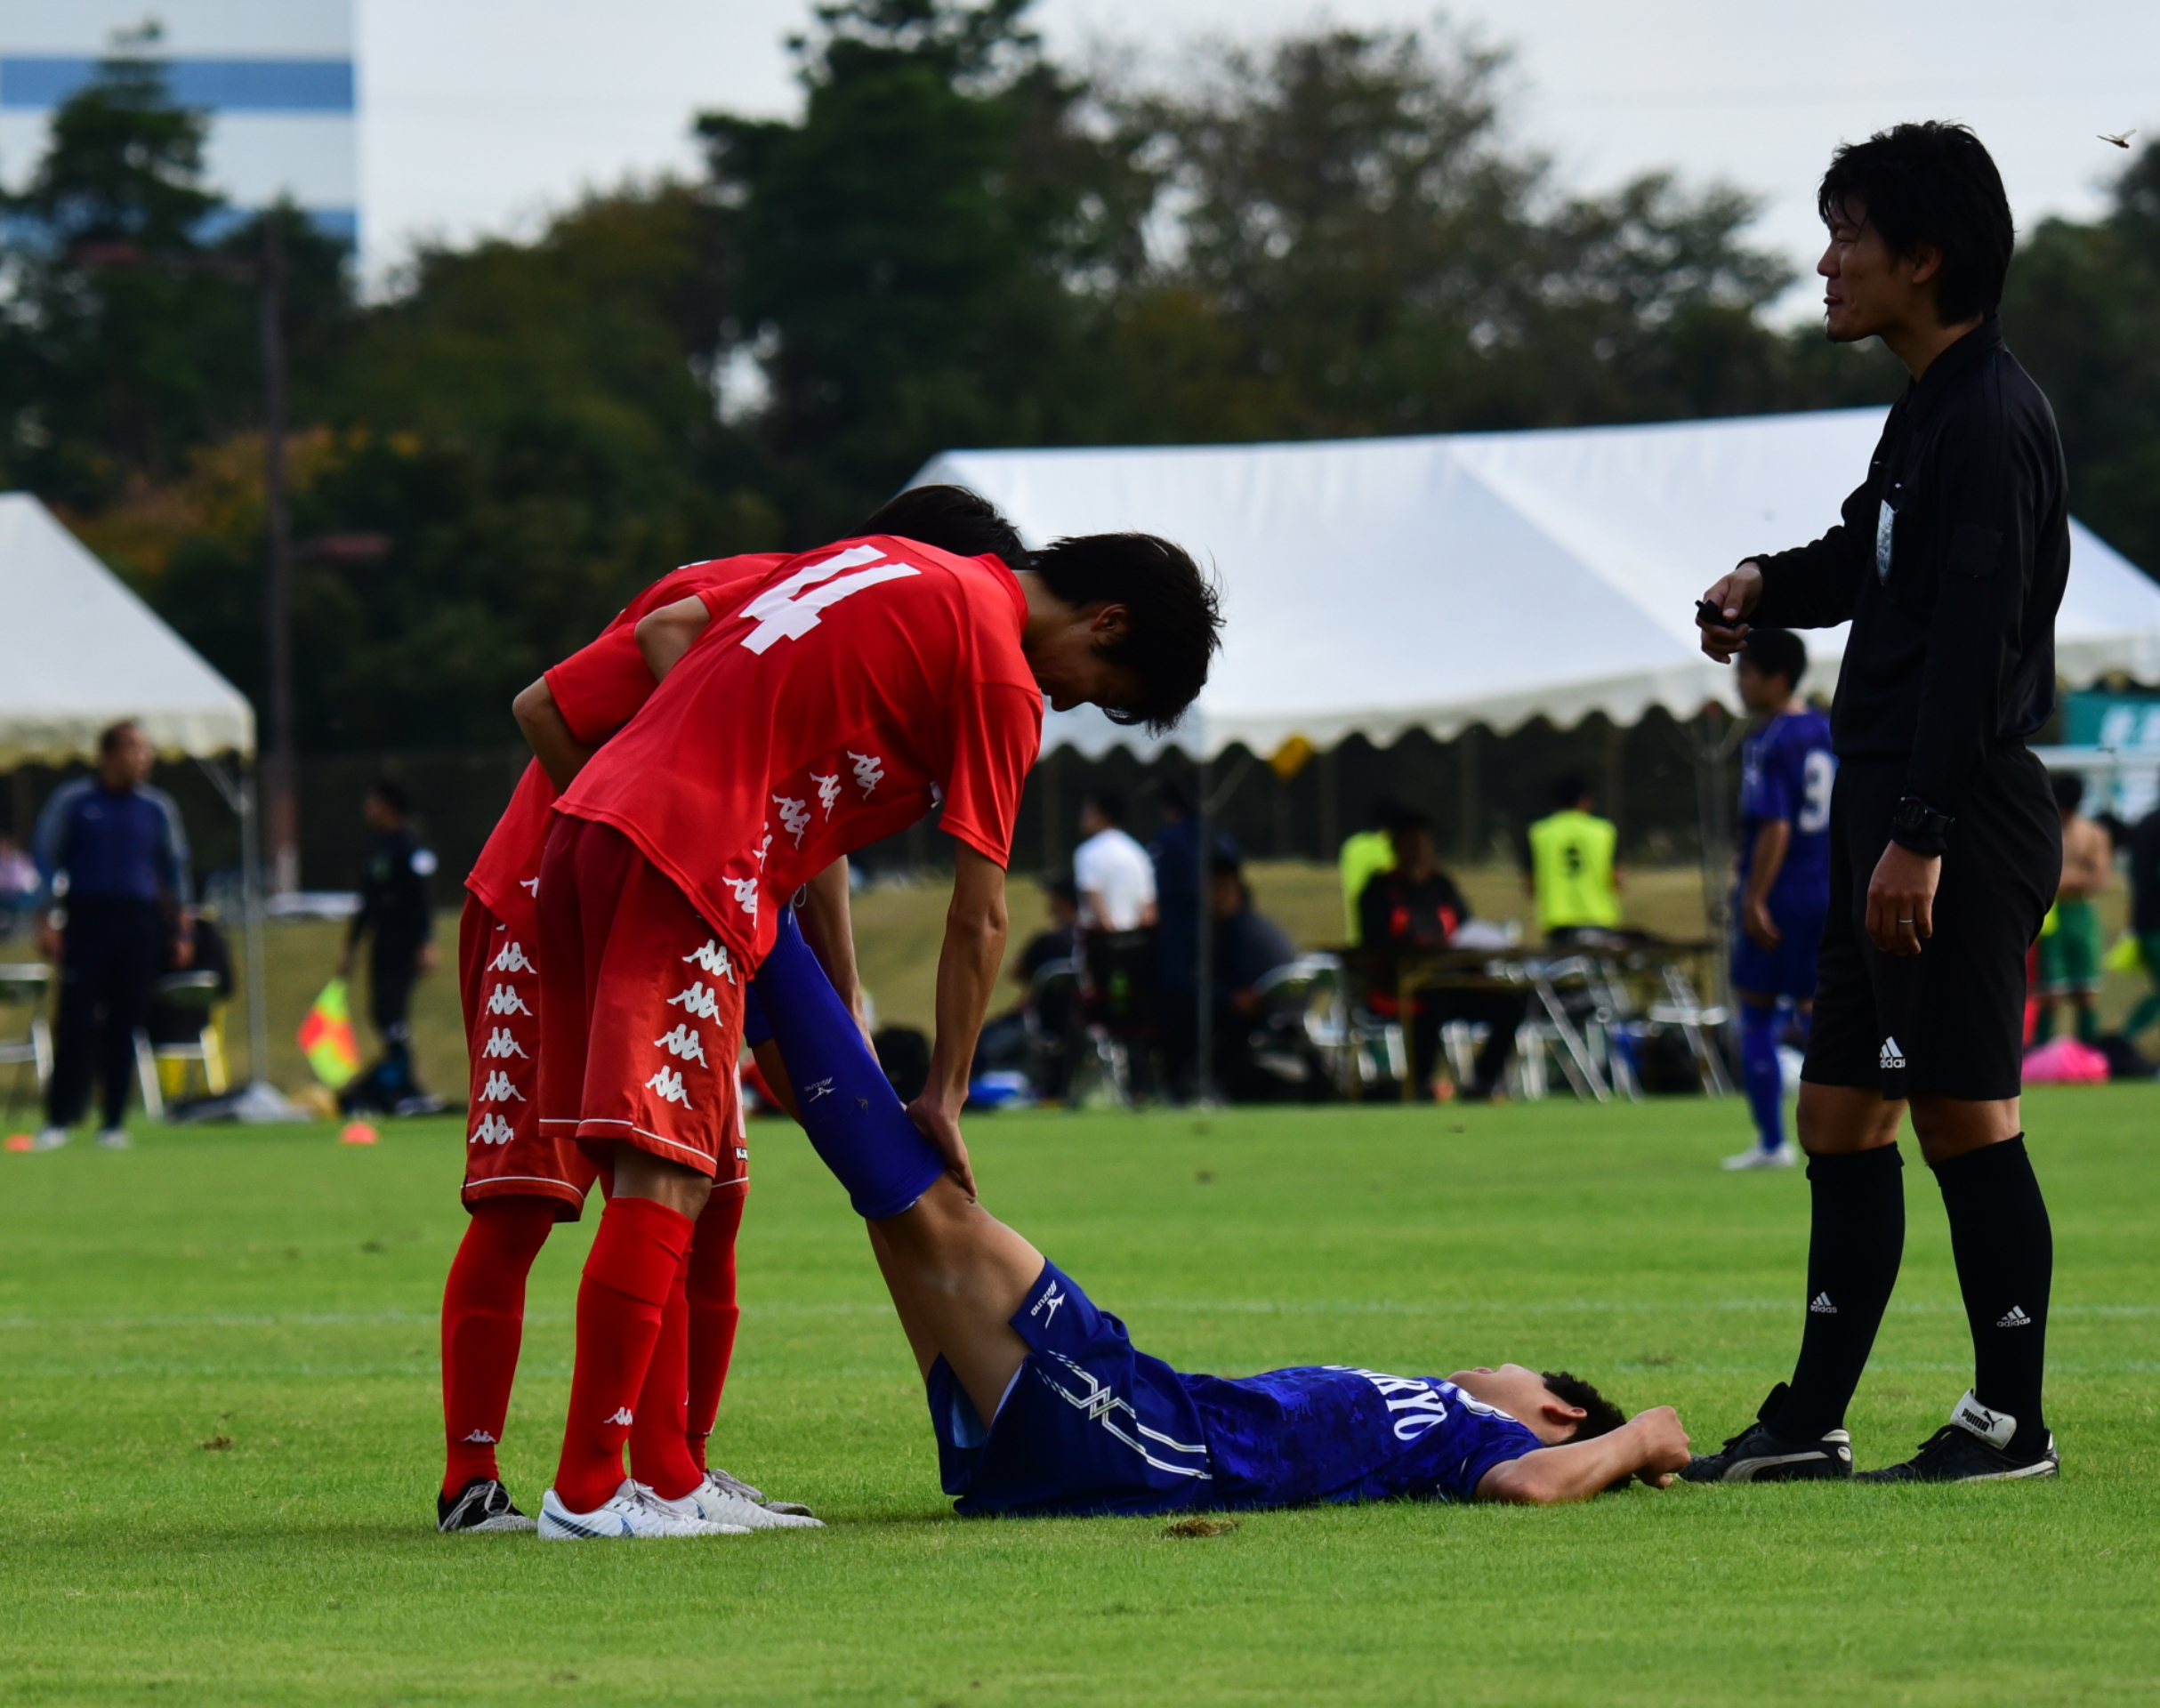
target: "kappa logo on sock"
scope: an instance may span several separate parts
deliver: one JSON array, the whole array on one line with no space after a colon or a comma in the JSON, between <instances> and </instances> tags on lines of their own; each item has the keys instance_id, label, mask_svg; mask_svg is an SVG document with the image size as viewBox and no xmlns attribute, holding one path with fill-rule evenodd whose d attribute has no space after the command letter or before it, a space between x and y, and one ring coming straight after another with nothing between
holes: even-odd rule
<instances>
[{"instance_id":1,"label":"kappa logo on sock","mask_svg":"<svg viewBox=\"0 0 2160 1708\"><path fill-rule=\"evenodd\" d=\"M1879 1059L1879 1067L1881 1070L1904 1069L1906 1066L1905 1055L1894 1036L1886 1036L1882 1046Z\"/></svg>"},{"instance_id":2,"label":"kappa logo on sock","mask_svg":"<svg viewBox=\"0 0 2160 1708\"><path fill-rule=\"evenodd\" d=\"M1808 1308L1810 1314L1838 1314L1838 1310L1825 1290L1817 1293L1810 1302Z\"/></svg>"},{"instance_id":3,"label":"kappa logo on sock","mask_svg":"<svg viewBox=\"0 0 2160 1708\"><path fill-rule=\"evenodd\" d=\"M2008 1312L1996 1322L1997 1328L2016 1328L2033 1325L2033 1320L2020 1306L2013 1305Z\"/></svg>"},{"instance_id":4,"label":"kappa logo on sock","mask_svg":"<svg viewBox=\"0 0 2160 1708\"><path fill-rule=\"evenodd\" d=\"M634 1424L634 1415L628 1406L619 1406L617 1410L604 1421L609 1424L626 1427Z\"/></svg>"},{"instance_id":5,"label":"kappa logo on sock","mask_svg":"<svg viewBox=\"0 0 2160 1708\"><path fill-rule=\"evenodd\" d=\"M497 1438L483 1429L477 1428L469 1434L459 1438L462 1443L476 1445L497 1445Z\"/></svg>"}]
</instances>

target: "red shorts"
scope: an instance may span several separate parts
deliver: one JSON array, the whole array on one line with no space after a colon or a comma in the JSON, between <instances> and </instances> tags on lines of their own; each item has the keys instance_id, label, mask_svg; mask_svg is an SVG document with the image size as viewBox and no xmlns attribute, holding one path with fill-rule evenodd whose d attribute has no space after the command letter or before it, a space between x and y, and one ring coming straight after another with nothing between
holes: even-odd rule
<instances>
[{"instance_id":1,"label":"red shorts","mask_svg":"<svg viewBox=\"0 0 2160 1708\"><path fill-rule=\"evenodd\" d=\"M561 1200L560 1220L576 1220L594 1177L594 1167L580 1150L542 1138L539 1122L540 980L535 962L538 945L517 941L511 929L475 897L467 894L458 937L460 979L470 1068L469 1137L462 1197L468 1208L483 1197L535 1196Z\"/></svg>"},{"instance_id":2,"label":"red shorts","mask_svg":"<svg viewBox=\"0 0 2160 1708\"><path fill-rule=\"evenodd\" d=\"M736 1068L742 1045L744 974L681 891L613 826L558 814L543 857L539 893L543 982L540 1129L605 1164L615 1144L624 1143L708 1174L720 1192L747 1190L747 1158Z\"/></svg>"}]
</instances>

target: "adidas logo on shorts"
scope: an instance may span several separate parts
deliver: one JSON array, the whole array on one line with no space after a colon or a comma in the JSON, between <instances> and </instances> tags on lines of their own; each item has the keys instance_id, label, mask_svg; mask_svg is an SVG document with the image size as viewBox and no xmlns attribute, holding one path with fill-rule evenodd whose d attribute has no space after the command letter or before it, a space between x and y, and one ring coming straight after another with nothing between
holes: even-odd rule
<instances>
[{"instance_id":1,"label":"adidas logo on shorts","mask_svg":"<svg viewBox=\"0 0 2160 1708\"><path fill-rule=\"evenodd\" d=\"M1894 1036L1885 1038L1882 1046L1879 1060L1880 1070L1904 1069L1906 1066L1906 1058Z\"/></svg>"}]
</instances>

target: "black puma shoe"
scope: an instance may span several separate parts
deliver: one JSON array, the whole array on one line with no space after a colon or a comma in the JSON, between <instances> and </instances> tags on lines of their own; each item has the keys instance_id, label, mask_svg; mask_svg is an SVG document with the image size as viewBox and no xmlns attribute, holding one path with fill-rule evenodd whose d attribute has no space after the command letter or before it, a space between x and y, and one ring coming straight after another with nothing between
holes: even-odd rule
<instances>
[{"instance_id":1,"label":"black puma shoe","mask_svg":"<svg viewBox=\"0 0 2160 1708\"><path fill-rule=\"evenodd\" d=\"M438 1494L438 1528L440 1533L495 1533L535 1530L536 1521L516 1508L499 1480L475 1478L468 1482L455 1496Z\"/></svg>"},{"instance_id":2,"label":"black puma shoe","mask_svg":"<svg viewBox=\"0 0 2160 1708\"><path fill-rule=\"evenodd\" d=\"M1786 1383L1777 1383L1758 1413L1758 1421L1731 1438L1716 1453L1695 1456L1679 1474L1682 1479L1697 1483L1791 1481L1847 1478L1852 1475L1850 1436L1843 1429L1833 1430L1815 1440L1790 1440L1777 1435L1762 1420L1778 1406L1787 1392Z\"/></svg>"},{"instance_id":3,"label":"black puma shoe","mask_svg":"<svg viewBox=\"0 0 2160 1708\"><path fill-rule=\"evenodd\" d=\"M2051 1433L2038 1455L2013 1456L2007 1447L2017 1433L2016 1420L2011 1415L1983 1407L1969 1391L1954 1411L1951 1421L1922 1445L1914 1456L1905 1462L1858 1475L1858 1480L1876 1483L1938 1483L2052 1478L2059 1474L2059 1459Z\"/></svg>"}]
</instances>

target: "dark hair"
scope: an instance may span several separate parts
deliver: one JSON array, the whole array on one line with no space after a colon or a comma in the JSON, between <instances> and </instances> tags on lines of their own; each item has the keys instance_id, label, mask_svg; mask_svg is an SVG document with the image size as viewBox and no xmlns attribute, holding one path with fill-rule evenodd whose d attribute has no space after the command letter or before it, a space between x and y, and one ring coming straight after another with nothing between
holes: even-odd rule
<instances>
[{"instance_id":1,"label":"dark hair","mask_svg":"<svg viewBox=\"0 0 2160 1708\"><path fill-rule=\"evenodd\" d=\"M393 778L387 777L379 777L371 783L367 794L402 818L410 816L409 796L402 785Z\"/></svg>"},{"instance_id":2,"label":"dark hair","mask_svg":"<svg viewBox=\"0 0 2160 1708\"><path fill-rule=\"evenodd\" d=\"M1433 827L1430 817L1413 808L1398 806L1388 822L1387 827L1390 834L1401 834L1414 831L1422 831L1431 834Z\"/></svg>"},{"instance_id":3,"label":"dark hair","mask_svg":"<svg viewBox=\"0 0 2160 1708\"><path fill-rule=\"evenodd\" d=\"M1116 826L1123 826L1126 818L1126 806L1123 794L1114 790L1094 790L1083 796L1083 806L1092 806L1100 815Z\"/></svg>"},{"instance_id":4,"label":"dark hair","mask_svg":"<svg viewBox=\"0 0 2160 1708\"><path fill-rule=\"evenodd\" d=\"M1764 676L1785 676L1789 689L1795 689L1809 665L1805 644L1800 636L1787 630L1770 628L1753 628L1742 644L1742 655Z\"/></svg>"},{"instance_id":5,"label":"dark hair","mask_svg":"<svg viewBox=\"0 0 2160 1708\"><path fill-rule=\"evenodd\" d=\"M1060 874L1044 880L1044 890L1048 898L1054 902L1060 902L1076 909L1079 901L1075 880L1068 874Z\"/></svg>"},{"instance_id":6,"label":"dark hair","mask_svg":"<svg viewBox=\"0 0 2160 1708\"><path fill-rule=\"evenodd\" d=\"M1150 782L1147 792L1152 794L1161 811L1171 816L1181 818L1192 816L1192 802L1184 787L1170 777L1159 775Z\"/></svg>"},{"instance_id":7,"label":"dark hair","mask_svg":"<svg viewBox=\"0 0 2160 1708\"><path fill-rule=\"evenodd\" d=\"M2051 788L2059 810L2065 813L2075 812L2082 803L2085 792L2085 782L2082 776L2075 773L2059 772L2051 775Z\"/></svg>"},{"instance_id":8,"label":"dark hair","mask_svg":"<svg viewBox=\"0 0 2160 1708\"><path fill-rule=\"evenodd\" d=\"M1233 877L1243 881L1243 863L1236 849L1218 844L1213 852L1210 860L1210 873L1216 877Z\"/></svg>"},{"instance_id":9,"label":"dark hair","mask_svg":"<svg viewBox=\"0 0 2160 1708\"><path fill-rule=\"evenodd\" d=\"M1582 1408L1587 1414L1576 1425L1569 1444L1584 1442L1600 1437L1622 1427L1627 1420L1620 1408L1590 1382L1565 1371L1540 1373L1548 1390L1566 1405Z\"/></svg>"},{"instance_id":10,"label":"dark hair","mask_svg":"<svg viewBox=\"0 0 2160 1708\"><path fill-rule=\"evenodd\" d=\"M859 532L865 535L889 535L916 541L964 557L995 554L1013 572L1031 568L1029 555L1012 524L990 502L968 488L954 485L931 485L910 488L891 498L864 522Z\"/></svg>"},{"instance_id":11,"label":"dark hair","mask_svg":"<svg viewBox=\"0 0 2160 1708\"><path fill-rule=\"evenodd\" d=\"M141 726L139 720L131 717L119 720L101 730L98 739L98 748L101 758L109 756L118 745L125 732L132 730L141 731Z\"/></svg>"},{"instance_id":12,"label":"dark hair","mask_svg":"<svg viewBox=\"0 0 2160 1708\"><path fill-rule=\"evenodd\" d=\"M1938 320L1945 326L1996 310L2000 302L2015 240L2014 222L1998 170L1985 147L1963 124L1929 121L1880 131L1864 143L1842 145L1834 155L1818 190L1818 209L1826 224L1843 214L1848 199L1858 201L1893 255L1909 258L1922 245L1938 248L1942 256L1936 293Z\"/></svg>"},{"instance_id":13,"label":"dark hair","mask_svg":"<svg viewBox=\"0 0 2160 1708\"><path fill-rule=\"evenodd\" d=\"M1140 695L1132 705L1102 708L1116 724L1143 724L1158 735L1173 725L1205 685L1213 653L1220 648L1222 619L1217 590L1188 553L1169 541L1141 533L1110 533L1059 539L1034 557L1031 565L1057 600L1078 608L1100 603L1125 606L1131 624L1124 639L1101 649L1102 657L1133 673L1140 680Z\"/></svg>"},{"instance_id":14,"label":"dark hair","mask_svg":"<svg viewBox=\"0 0 2160 1708\"><path fill-rule=\"evenodd\" d=\"M1390 828L1404 810L1401 803L1390 794L1374 797L1369 807L1366 822L1371 826L1382 829Z\"/></svg>"},{"instance_id":15,"label":"dark hair","mask_svg":"<svg viewBox=\"0 0 2160 1708\"><path fill-rule=\"evenodd\" d=\"M1568 773L1555 779L1551 788L1551 800L1555 806L1563 810L1577 807L1592 792L1585 777L1579 773Z\"/></svg>"}]
</instances>

